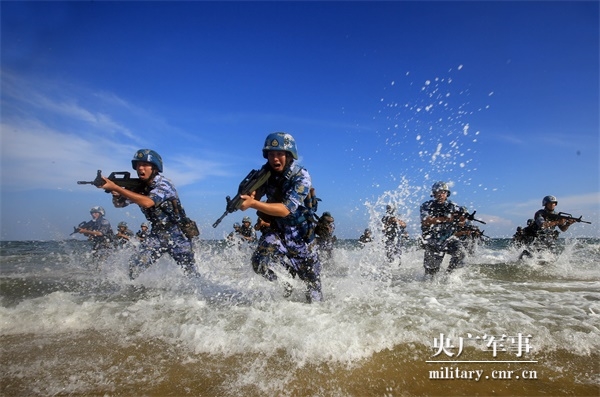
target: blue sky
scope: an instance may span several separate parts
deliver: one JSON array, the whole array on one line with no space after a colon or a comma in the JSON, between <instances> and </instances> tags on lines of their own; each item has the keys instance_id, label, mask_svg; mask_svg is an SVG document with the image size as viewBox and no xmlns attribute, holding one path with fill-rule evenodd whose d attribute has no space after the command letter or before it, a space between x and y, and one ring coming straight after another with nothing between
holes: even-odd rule
<instances>
[{"instance_id":1,"label":"blue sky","mask_svg":"<svg viewBox=\"0 0 600 397\"><path fill-rule=\"evenodd\" d=\"M565 236L600 236L599 119L599 2L329 2L1 2L1 240L64 239L80 221L89 219L89 207L103 205L114 228L119 221L127 221L136 232L144 218L136 205L123 209L112 208L110 196L93 187L76 185L77 180L92 180L97 171L131 171L130 159L138 148L151 148L163 155L165 175L175 182L186 211L201 226L203 238L221 238L245 215L257 218L253 212L229 214L216 230L210 226L225 211L225 195L234 195L243 176L264 162L260 150L269 132L287 131L296 138L301 162L309 171L321 202L319 210L333 213L340 238L355 238L380 215L387 203L396 204L414 236L418 231L418 206L428 198L431 184L442 179L452 184L452 199L488 222L483 228L491 237L508 237L540 208L542 197L551 193L559 198L558 210L585 216L593 225L575 224Z\"/></svg>"}]
</instances>

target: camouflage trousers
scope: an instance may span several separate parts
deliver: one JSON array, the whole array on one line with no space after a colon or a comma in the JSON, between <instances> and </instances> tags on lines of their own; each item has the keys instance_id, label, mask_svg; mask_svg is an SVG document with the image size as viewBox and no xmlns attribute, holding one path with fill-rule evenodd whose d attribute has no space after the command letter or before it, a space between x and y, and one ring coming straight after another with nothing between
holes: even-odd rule
<instances>
[{"instance_id":1,"label":"camouflage trousers","mask_svg":"<svg viewBox=\"0 0 600 397\"><path fill-rule=\"evenodd\" d=\"M252 257L252 265L255 272L261 275L270 281L276 281L278 276L274 273L273 268L280 265L284 267L293 277L297 276L306 283L307 287L306 297L309 302L322 300L321 283L320 277L321 267L317 252L316 245L314 240L310 243L306 243L294 227L284 231L276 231L272 229L265 230Z\"/></svg>"},{"instance_id":2,"label":"camouflage trousers","mask_svg":"<svg viewBox=\"0 0 600 397\"><path fill-rule=\"evenodd\" d=\"M143 240L137 253L131 257L129 267L129 275L132 280L136 278L140 273L148 268L166 252L183 268L185 274L189 276L197 275L194 253L190 240L186 238L177 225L168 229L159 231L152 231L147 238Z\"/></svg>"},{"instance_id":3,"label":"camouflage trousers","mask_svg":"<svg viewBox=\"0 0 600 397\"><path fill-rule=\"evenodd\" d=\"M425 274L428 275L434 275L439 271L445 255L446 253L452 256L446 272L450 272L457 268L462 267L466 254L465 248L460 240L454 237L451 237L442 244L425 244L424 262Z\"/></svg>"},{"instance_id":4,"label":"camouflage trousers","mask_svg":"<svg viewBox=\"0 0 600 397\"><path fill-rule=\"evenodd\" d=\"M385 242L385 246L386 256L389 262L393 262L395 258L399 258L402 254L402 242L400 237L386 237Z\"/></svg>"}]
</instances>

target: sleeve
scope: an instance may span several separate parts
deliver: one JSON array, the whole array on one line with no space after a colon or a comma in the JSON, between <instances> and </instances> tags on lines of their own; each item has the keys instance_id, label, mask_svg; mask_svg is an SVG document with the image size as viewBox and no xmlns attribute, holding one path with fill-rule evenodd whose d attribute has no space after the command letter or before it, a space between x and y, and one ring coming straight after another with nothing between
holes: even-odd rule
<instances>
[{"instance_id":1,"label":"sleeve","mask_svg":"<svg viewBox=\"0 0 600 397\"><path fill-rule=\"evenodd\" d=\"M98 231L100 231L104 236L112 234L112 229L109 221L105 219L104 219L99 226Z\"/></svg>"},{"instance_id":2,"label":"sleeve","mask_svg":"<svg viewBox=\"0 0 600 397\"><path fill-rule=\"evenodd\" d=\"M540 228L542 228L544 222L546 222L546 219L544 211L537 211L534 216L534 221L536 225Z\"/></svg>"},{"instance_id":3,"label":"sleeve","mask_svg":"<svg viewBox=\"0 0 600 397\"><path fill-rule=\"evenodd\" d=\"M152 188L148 195L148 197L152 199L155 205L155 206L159 206L163 202L172 198L177 198L177 193L174 186L168 179L164 178L160 178L157 182Z\"/></svg>"},{"instance_id":4,"label":"sleeve","mask_svg":"<svg viewBox=\"0 0 600 397\"><path fill-rule=\"evenodd\" d=\"M302 171L295 175L291 182L290 186L285 193L283 203L290 212L291 213L295 213L299 208L303 206L306 199L310 191L310 188L312 184L310 176L307 171L303 169Z\"/></svg>"}]
</instances>

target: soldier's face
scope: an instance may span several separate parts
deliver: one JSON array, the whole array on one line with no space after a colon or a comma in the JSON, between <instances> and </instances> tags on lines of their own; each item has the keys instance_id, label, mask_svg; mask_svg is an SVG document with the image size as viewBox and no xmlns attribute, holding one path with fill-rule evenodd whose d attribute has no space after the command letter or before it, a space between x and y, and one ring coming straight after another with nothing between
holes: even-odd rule
<instances>
[{"instance_id":1,"label":"soldier's face","mask_svg":"<svg viewBox=\"0 0 600 397\"><path fill-rule=\"evenodd\" d=\"M139 178L143 180L148 180L152 175L153 170L153 166L151 163L140 161L137 162L136 170Z\"/></svg>"},{"instance_id":2,"label":"soldier's face","mask_svg":"<svg viewBox=\"0 0 600 397\"><path fill-rule=\"evenodd\" d=\"M287 159L285 151L268 151L268 162L272 169L276 172L282 172L285 167Z\"/></svg>"},{"instance_id":3,"label":"soldier's face","mask_svg":"<svg viewBox=\"0 0 600 397\"><path fill-rule=\"evenodd\" d=\"M447 191L443 190L439 190L434 193L435 200L441 203L446 201L448 193Z\"/></svg>"}]
</instances>

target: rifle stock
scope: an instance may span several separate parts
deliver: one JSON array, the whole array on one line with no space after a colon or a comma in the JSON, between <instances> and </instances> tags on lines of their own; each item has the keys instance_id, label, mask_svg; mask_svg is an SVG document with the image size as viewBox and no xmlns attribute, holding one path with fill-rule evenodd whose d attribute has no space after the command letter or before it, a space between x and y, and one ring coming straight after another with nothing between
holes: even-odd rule
<instances>
[{"instance_id":1,"label":"rifle stock","mask_svg":"<svg viewBox=\"0 0 600 397\"><path fill-rule=\"evenodd\" d=\"M239 186L237 194L231 200L230 196L226 196L226 209L222 216L213 224L213 228L216 228L223 219L230 213L237 211L240 207L242 203L241 195L248 195L266 183L271 174L266 163L260 170L251 170L247 176L242 181Z\"/></svg>"},{"instance_id":2,"label":"rifle stock","mask_svg":"<svg viewBox=\"0 0 600 397\"><path fill-rule=\"evenodd\" d=\"M125 171L121 172L113 172L106 178L113 182L117 185L126 189L138 193L142 193L146 185L141 179L137 178L131 178L130 173ZM77 181L77 184L91 184L97 187L101 187L106 183L102 177L102 171L98 169L96 178L92 181ZM104 190L108 193L110 191Z\"/></svg>"}]
</instances>

